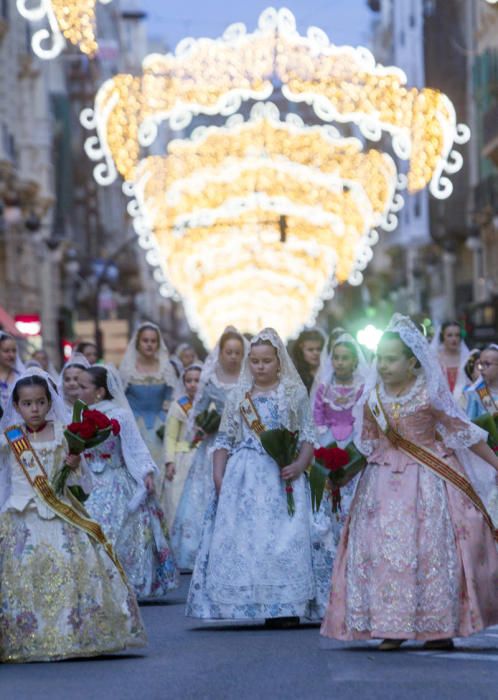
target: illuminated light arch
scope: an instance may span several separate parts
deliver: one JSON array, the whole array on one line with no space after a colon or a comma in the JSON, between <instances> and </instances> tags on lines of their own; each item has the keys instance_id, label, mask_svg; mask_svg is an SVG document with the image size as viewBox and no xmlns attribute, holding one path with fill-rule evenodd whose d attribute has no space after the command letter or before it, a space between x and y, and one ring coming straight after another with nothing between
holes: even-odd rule
<instances>
[{"instance_id":1,"label":"illuminated light arch","mask_svg":"<svg viewBox=\"0 0 498 700\"><path fill-rule=\"evenodd\" d=\"M92 57L97 53L98 46L95 32L96 28L96 6L97 0L38 0L38 5L34 5L25 0L16 0L17 9L24 18L31 22L39 22L45 19L49 28L43 28L36 31L32 37L32 48L37 57L48 60L56 57L66 48L66 41L76 46L84 53ZM113 0L98 0L102 4L108 4Z\"/></svg>"},{"instance_id":2,"label":"illuminated light arch","mask_svg":"<svg viewBox=\"0 0 498 700\"><path fill-rule=\"evenodd\" d=\"M173 54L153 55L144 58L142 76L117 75L103 85L96 96L94 108L82 113L82 124L98 133L88 141L87 153L95 160L105 160L95 174L104 183L120 174L125 180L134 181L143 146L148 146L155 140L158 124L167 120L174 129L186 127L194 114L229 114L237 111L244 99L266 99L273 94L275 82L281 85L283 96L292 101L309 103L322 120L356 123L366 138L379 140L383 132L391 133L394 150L399 157L409 160L408 189L413 193L429 185L434 196L444 198L451 194L451 183L446 175L455 171L460 161L452 146L466 142L469 135L468 127L457 124L453 106L449 99L437 90L406 87L406 75L398 68L381 66L367 49L332 45L324 32L315 27L309 28L306 37L296 31L295 18L289 10L269 8L260 15L258 30L249 34L243 24L231 25L220 39L184 39Z\"/></svg>"}]
</instances>

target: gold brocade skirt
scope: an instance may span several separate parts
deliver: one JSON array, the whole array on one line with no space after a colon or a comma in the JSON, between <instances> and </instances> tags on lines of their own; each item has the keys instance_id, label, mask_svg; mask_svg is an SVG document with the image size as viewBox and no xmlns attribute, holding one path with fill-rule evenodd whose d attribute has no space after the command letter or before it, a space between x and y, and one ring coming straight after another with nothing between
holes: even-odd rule
<instances>
[{"instance_id":1,"label":"gold brocade skirt","mask_svg":"<svg viewBox=\"0 0 498 700\"><path fill-rule=\"evenodd\" d=\"M21 512L9 511L0 515L0 660L4 662L22 662L55 660L70 657L96 656L146 644L146 635L135 598L104 550L80 530L56 517L49 520L42 519L33 507Z\"/></svg>"}]
</instances>

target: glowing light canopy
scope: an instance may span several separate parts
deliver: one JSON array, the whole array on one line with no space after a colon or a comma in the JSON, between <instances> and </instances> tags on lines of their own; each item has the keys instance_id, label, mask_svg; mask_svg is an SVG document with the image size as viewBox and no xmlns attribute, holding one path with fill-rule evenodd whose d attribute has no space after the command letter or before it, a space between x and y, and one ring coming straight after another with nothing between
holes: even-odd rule
<instances>
[{"instance_id":1,"label":"glowing light canopy","mask_svg":"<svg viewBox=\"0 0 498 700\"><path fill-rule=\"evenodd\" d=\"M453 188L447 175L457 171L463 160L453 146L468 139L468 128L457 124L454 109L447 97L436 90L407 87L405 74L397 68L380 66L367 49L333 45L322 31L312 26L304 37L298 33L293 15L286 9L268 8L260 17L257 31L249 34L243 24L231 25L220 39L184 39L173 53L145 57L141 76L116 75L101 86L92 109L84 110L80 119L87 129L96 131L85 143L86 154L95 161L94 176L102 186L121 176L140 244L164 295L181 295L189 320L209 346L230 321L246 332L274 324L285 337L296 335L304 324L311 323L338 283L360 284L381 230L394 230L403 201L399 191L405 186L413 193L428 186L435 197L445 198ZM163 145L163 121L174 131L187 132L193 115L218 116L216 125L204 125ZM396 156L409 162L407 177L399 176L392 157L375 146L387 133ZM292 111L313 112L314 125L306 125L300 115L282 112L268 99L273 96L282 105L295 102ZM344 137L332 122L354 124L361 138ZM247 100L255 101L248 118L237 112ZM228 119L220 126L219 114Z\"/></svg>"},{"instance_id":2,"label":"glowing light canopy","mask_svg":"<svg viewBox=\"0 0 498 700\"><path fill-rule=\"evenodd\" d=\"M39 29L33 34L31 43L34 53L42 59L52 59L59 55L66 46L66 41L76 46L85 54L92 56L97 52L98 46L95 33L96 23L96 6L97 0L39 0L37 5L32 3L28 0L16 0L17 7L20 14L29 21L35 23L44 20L48 23L48 28ZM103 4L108 4L113 0L98 0Z\"/></svg>"}]
</instances>

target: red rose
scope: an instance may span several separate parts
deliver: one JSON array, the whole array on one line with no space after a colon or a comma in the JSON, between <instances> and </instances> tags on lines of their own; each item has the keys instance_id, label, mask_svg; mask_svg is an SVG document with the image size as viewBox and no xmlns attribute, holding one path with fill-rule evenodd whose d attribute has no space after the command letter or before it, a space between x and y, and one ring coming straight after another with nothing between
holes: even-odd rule
<instances>
[{"instance_id":1,"label":"red rose","mask_svg":"<svg viewBox=\"0 0 498 700\"><path fill-rule=\"evenodd\" d=\"M81 423L76 422L72 422L74 423L70 423L67 427L67 430L71 433L78 435L79 435L80 431Z\"/></svg>"},{"instance_id":2,"label":"red rose","mask_svg":"<svg viewBox=\"0 0 498 700\"><path fill-rule=\"evenodd\" d=\"M120 432L120 426L119 422L115 419L111 419L110 421L110 425L112 430L113 435L117 436Z\"/></svg>"},{"instance_id":3,"label":"red rose","mask_svg":"<svg viewBox=\"0 0 498 700\"><path fill-rule=\"evenodd\" d=\"M97 426L92 422L88 421L84 421L80 424L79 431L79 436L84 440L88 440L94 437L97 431Z\"/></svg>"},{"instance_id":4,"label":"red rose","mask_svg":"<svg viewBox=\"0 0 498 700\"><path fill-rule=\"evenodd\" d=\"M327 469L331 471L336 471L346 466L350 462L350 457L347 451L338 447L322 447L314 451L315 458Z\"/></svg>"},{"instance_id":5,"label":"red rose","mask_svg":"<svg viewBox=\"0 0 498 700\"><path fill-rule=\"evenodd\" d=\"M111 422L107 416L103 413L97 410L87 410L83 412L83 416L84 420L92 421L100 431L110 427Z\"/></svg>"}]
</instances>

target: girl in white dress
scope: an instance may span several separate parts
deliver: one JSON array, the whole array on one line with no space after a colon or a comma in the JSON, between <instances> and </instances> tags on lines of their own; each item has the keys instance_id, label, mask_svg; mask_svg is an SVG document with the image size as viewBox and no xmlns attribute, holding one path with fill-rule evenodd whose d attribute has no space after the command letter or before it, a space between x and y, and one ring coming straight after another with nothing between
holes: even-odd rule
<instances>
[{"instance_id":1,"label":"girl in white dress","mask_svg":"<svg viewBox=\"0 0 498 700\"><path fill-rule=\"evenodd\" d=\"M58 378L57 385L57 391L62 398L67 409L68 421L72 421L73 407L76 401L79 397L79 384L78 380L81 372L91 367L85 356L79 353L74 353L65 364Z\"/></svg>"},{"instance_id":2,"label":"girl in white dress","mask_svg":"<svg viewBox=\"0 0 498 700\"><path fill-rule=\"evenodd\" d=\"M140 601L162 598L178 586L178 575L168 536L164 515L157 504L154 492L154 478L157 468L136 426L133 415L127 403L121 383L114 368L107 366L94 366L82 372L79 378L80 398L91 407L106 414L108 418L117 420L120 426L119 435L111 434L103 443L85 452L84 456L92 473L93 489L85 505L90 515L100 522L107 536L113 545L129 580Z\"/></svg>"},{"instance_id":3,"label":"girl in white dress","mask_svg":"<svg viewBox=\"0 0 498 700\"><path fill-rule=\"evenodd\" d=\"M50 480L66 461L73 468L72 483L79 482L88 490L88 483L80 476L79 457L68 455L68 447L64 437L65 410L61 400L51 386L48 375L39 369L30 369L15 382L0 429L0 660L11 662L45 661L80 656L92 656L146 644L145 634L135 598L128 586L120 565L98 527L75 502L67 491L59 498L50 486Z\"/></svg>"},{"instance_id":4,"label":"girl in white dress","mask_svg":"<svg viewBox=\"0 0 498 700\"><path fill-rule=\"evenodd\" d=\"M249 355L244 364L239 382L228 398L215 446L214 461L214 479L216 491L206 515L201 543L190 587L187 605L187 616L206 619L279 619L278 624L297 624L301 616L308 616L315 591L312 567L310 521L310 500L304 472L312 457L315 434L307 392L278 335L273 329L265 329L251 340ZM298 453L294 461L281 470L276 463L264 450L258 435L246 420L248 406L259 415L259 423L266 429L286 428L291 431L299 431ZM285 481L291 479L295 504L295 515L289 515Z\"/></svg>"}]
</instances>

